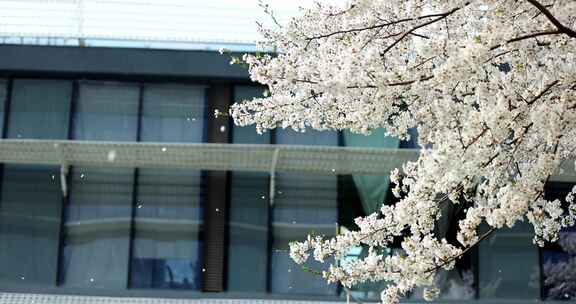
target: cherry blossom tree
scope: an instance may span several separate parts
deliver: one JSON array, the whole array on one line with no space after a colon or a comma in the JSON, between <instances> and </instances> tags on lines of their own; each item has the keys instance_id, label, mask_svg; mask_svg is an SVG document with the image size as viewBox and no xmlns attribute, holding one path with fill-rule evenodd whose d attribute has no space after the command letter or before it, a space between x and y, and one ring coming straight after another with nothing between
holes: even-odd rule
<instances>
[{"instance_id":1,"label":"cherry blossom tree","mask_svg":"<svg viewBox=\"0 0 576 304\"><path fill-rule=\"evenodd\" d=\"M320 236L309 236L305 241L291 243L291 256L298 264L312 258L318 261L338 260L353 246L367 246L370 253L364 258L347 264L333 263L322 274L328 281L349 287L362 282L385 280L391 282L381 295L382 303L396 303L403 295L417 287L425 287L424 295L429 301L438 295L438 289L434 287L434 276L439 271L453 268L457 260L498 229L513 226L520 221L528 221L534 227L534 242L541 246L547 241L555 241L561 228L573 225L576 218L575 189L562 201L544 199L544 186L560 167L575 159L576 139L576 0L351 0L342 6L318 3L313 7L302 11L302 15L277 28L261 28L263 48L277 50L276 54L243 55L252 79L269 87L267 96L234 104L229 113L239 126L255 124L259 132L279 127L303 131L307 128L322 130L348 130L366 134L377 128L386 128L388 135L407 140L410 128L417 128L420 151L419 159L391 172L395 195L401 198L397 204L381 206L381 211L356 220L358 229L327 239ZM434 232L444 204L464 205L465 218L460 220L457 241L450 242ZM403 249L392 255L381 255L379 249L399 240Z\"/></svg>"}]
</instances>

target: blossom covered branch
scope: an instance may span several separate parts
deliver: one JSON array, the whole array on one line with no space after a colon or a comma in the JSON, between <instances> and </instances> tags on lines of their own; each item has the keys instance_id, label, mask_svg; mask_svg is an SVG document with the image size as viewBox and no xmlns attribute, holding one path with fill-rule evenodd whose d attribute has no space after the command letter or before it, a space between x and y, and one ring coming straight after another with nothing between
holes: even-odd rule
<instances>
[{"instance_id":1,"label":"blossom covered branch","mask_svg":"<svg viewBox=\"0 0 576 304\"><path fill-rule=\"evenodd\" d=\"M279 29L262 29L264 47L279 50L277 55L244 55L252 80L268 86L269 96L236 103L229 112L237 125L255 124L259 132L279 127L303 131L307 128L322 130L348 130L366 134L377 128L386 128L387 134L406 140L410 128L417 128L421 152L419 158L392 172L391 179L396 186L393 191L401 200L394 205L383 205L380 211L356 220L358 229L327 239L317 235L291 245L291 257L300 264L311 258L322 261L342 258L354 245L369 247L369 256L358 261L332 264L323 274L328 281L350 286L367 281L388 281L392 283L382 294L383 303L396 303L400 297L416 287L429 287L424 294L431 298L439 293L432 287L436 271L454 268L453 262L488 235L479 232L481 224L490 232L528 220L534 228L534 242L540 246L546 241L556 241L559 229L575 224L576 206L571 196L564 201L544 199L544 185L562 164L575 159L576 139L576 1L559 0L542 3L538 0L351 0L343 7L318 4ZM466 217L459 222L457 241L450 242L436 232L443 204L464 204ZM400 238L401 250L390 256L382 255L378 248L389 246Z\"/></svg>"}]
</instances>

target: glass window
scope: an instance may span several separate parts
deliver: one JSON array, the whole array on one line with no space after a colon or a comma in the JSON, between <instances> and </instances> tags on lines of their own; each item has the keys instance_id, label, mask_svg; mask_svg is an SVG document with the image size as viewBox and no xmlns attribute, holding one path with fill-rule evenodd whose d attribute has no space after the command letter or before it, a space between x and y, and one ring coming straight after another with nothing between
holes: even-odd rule
<instances>
[{"instance_id":1,"label":"glass window","mask_svg":"<svg viewBox=\"0 0 576 304\"><path fill-rule=\"evenodd\" d=\"M202 275L201 243L199 239L199 233L202 221L201 196L201 172L194 170L166 169L139 169L137 182L135 220L135 233L131 272L131 287L142 288L201 289ZM196 86L182 86L164 85L145 87L144 92L141 140L153 142L202 142L204 130L204 89Z\"/></svg>"},{"instance_id":2,"label":"glass window","mask_svg":"<svg viewBox=\"0 0 576 304\"><path fill-rule=\"evenodd\" d=\"M62 266L63 286L109 288L126 288L131 207L133 180L134 175L131 169L83 167L74 167L70 181L70 197L66 212L65 233L64 261Z\"/></svg>"},{"instance_id":3,"label":"glass window","mask_svg":"<svg viewBox=\"0 0 576 304\"><path fill-rule=\"evenodd\" d=\"M80 83L79 91L79 95L74 116L73 138L77 140L125 141L135 141L136 137L139 93L139 87L135 85L110 82L101 83L95 82Z\"/></svg>"},{"instance_id":4,"label":"glass window","mask_svg":"<svg viewBox=\"0 0 576 304\"><path fill-rule=\"evenodd\" d=\"M204 134L205 98L205 91L204 87L187 85L146 85L143 90L142 129L142 141L177 142L185 143L192 142L202 142Z\"/></svg>"},{"instance_id":5,"label":"glass window","mask_svg":"<svg viewBox=\"0 0 576 304\"><path fill-rule=\"evenodd\" d=\"M9 122L7 133L7 138L44 139L67 139L68 135L69 116L72 87L71 81L48 80L14 80L10 107Z\"/></svg>"},{"instance_id":6,"label":"glass window","mask_svg":"<svg viewBox=\"0 0 576 304\"><path fill-rule=\"evenodd\" d=\"M201 199L201 175L199 171L171 169L140 169L138 173L137 200L135 214L135 231L131 273L131 287L142 288L199 289L201 285L202 270L201 245L199 234L202 220Z\"/></svg>"},{"instance_id":7,"label":"glass window","mask_svg":"<svg viewBox=\"0 0 576 304\"><path fill-rule=\"evenodd\" d=\"M291 260L289 256L288 246L289 242L303 239L309 234L323 235L327 237L335 236L337 227L338 211L338 184L336 175L320 175L289 173L280 173L276 174L276 188L277 192L272 210L272 231L273 239L271 251L271 292L319 295L335 295L337 290L336 285L328 285L324 279L305 271ZM277 130L277 144L330 145L335 147L338 143L338 135L334 132L321 132L308 130L304 133L300 133L289 130ZM313 269L319 270L326 265L310 262L307 266Z\"/></svg>"},{"instance_id":8,"label":"glass window","mask_svg":"<svg viewBox=\"0 0 576 304\"><path fill-rule=\"evenodd\" d=\"M266 292L267 286L268 256L268 227L269 217L268 213L269 177L268 173L233 171L231 177L229 232L228 277L228 290L240 292ZM232 134L234 144L270 144L270 132L258 135L254 126L242 127L234 126ZM237 102L254 97L262 96L262 87L248 86L236 86L234 90L234 98Z\"/></svg>"},{"instance_id":9,"label":"glass window","mask_svg":"<svg viewBox=\"0 0 576 304\"><path fill-rule=\"evenodd\" d=\"M560 231L559 240L555 243L546 245L542 252L543 257L542 262L543 282L543 296L544 300L557 300L572 301L576 300L576 227L571 227Z\"/></svg>"},{"instance_id":10,"label":"glass window","mask_svg":"<svg viewBox=\"0 0 576 304\"><path fill-rule=\"evenodd\" d=\"M63 274L63 285L79 287L115 288L126 288L128 273L130 223L134 177L134 169L117 168L76 167L71 169L70 194L66 215L65 230L64 262L61 266ZM136 141L137 136L137 119L139 92L138 86L128 84L110 83L81 83L78 102L74 118L74 140Z\"/></svg>"},{"instance_id":11,"label":"glass window","mask_svg":"<svg viewBox=\"0 0 576 304\"><path fill-rule=\"evenodd\" d=\"M305 239L308 234L323 235L327 237L335 237L337 226L337 185L336 176L283 173L278 173L276 179L277 191L272 214L273 243L272 247L271 286L272 292L289 293L331 295L336 294L336 285L328 285L324 279L302 270L300 266L294 263L289 256L288 245L292 241ZM313 269L320 270L326 265L312 262L305 265Z\"/></svg>"},{"instance_id":12,"label":"glass window","mask_svg":"<svg viewBox=\"0 0 576 304\"><path fill-rule=\"evenodd\" d=\"M48 286L56 284L59 236L62 199L59 168L54 166L20 165L5 164L3 169L2 176L0 211L0 280L3 284ZM36 80L14 80L9 123L7 132L8 138L66 139L68 133L71 87L71 81ZM2 88L0 95L6 94ZM4 101L4 96L0 96L0 100Z\"/></svg>"},{"instance_id":13,"label":"glass window","mask_svg":"<svg viewBox=\"0 0 576 304\"><path fill-rule=\"evenodd\" d=\"M531 227L528 223L517 223L515 227L511 229L504 229L500 230L479 244L479 264L478 268L479 284L479 294L481 299L538 299L540 296L539 273L539 256L538 249L532 242L533 231Z\"/></svg>"},{"instance_id":14,"label":"glass window","mask_svg":"<svg viewBox=\"0 0 576 304\"><path fill-rule=\"evenodd\" d=\"M576 298L576 227L570 227L560 230L559 239L556 243L546 243L541 250L542 259L541 260L542 277L540 281L542 285L542 292L543 300L548 300L552 301L557 300L569 301L573 302ZM568 206L565 200L566 195L570 192L574 184L562 182L553 182L546 185L545 199L550 200L559 199L564 205L565 210L567 211Z\"/></svg>"}]
</instances>

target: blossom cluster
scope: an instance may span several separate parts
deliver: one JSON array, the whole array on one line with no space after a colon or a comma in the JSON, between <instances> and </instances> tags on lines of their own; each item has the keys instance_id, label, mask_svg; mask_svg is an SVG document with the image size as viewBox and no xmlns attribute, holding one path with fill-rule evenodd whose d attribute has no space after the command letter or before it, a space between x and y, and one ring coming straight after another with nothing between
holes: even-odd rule
<instances>
[{"instance_id":1,"label":"blossom cluster","mask_svg":"<svg viewBox=\"0 0 576 304\"><path fill-rule=\"evenodd\" d=\"M321 130L349 130L366 135L376 128L385 128L388 135L407 140L409 128L416 128L421 152L418 159L392 172L391 179L395 184L393 192L401 200L393 206L384 205L379 212L355 220L359 228L329 239L314 237L291 244L291 257L300 264L312 257L319 261L343 257L349 249L360 245L370 248L367 258L347 264L335 262L323 275L328 281L350 286L363 282L384 280L392 283L382 293L383 303L397 303L400 297L416 287L427 287L424 298L431 299L438 295L432 280L437 271L453 267L455 261L493 231L527 220L533 225L535 244L556 240L560 229L574 224L576 209L573 192L564 200L547 201L544 195L545 184L576 156L576 1L558 0L544 4L536 0L508 1L490 0L351 0L342 6L317 4L281 27L260 29L263 36L262 47L277 50L276 54L250 54L243 57L252 79L269 87L267 96L237 103L228 112L237 125L256 125L258 132L280 127L304 132L306 128ZM457 240L451 243L436 232L444 204L462 204L466 211L459 225ZM392 256L380 254L378 249L400 239L402 250ZM488 226L488 233L480 233L480 226Z\"/></svg>"}]
</instances>

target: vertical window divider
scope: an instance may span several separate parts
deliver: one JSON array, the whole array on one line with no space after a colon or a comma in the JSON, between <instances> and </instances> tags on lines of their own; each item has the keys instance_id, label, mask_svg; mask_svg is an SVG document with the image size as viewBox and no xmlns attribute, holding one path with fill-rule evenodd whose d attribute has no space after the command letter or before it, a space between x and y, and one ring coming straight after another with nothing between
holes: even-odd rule
<instances>
[{"instance_id":1,"label":"vertical window divider","mask_svg":"<svg viewBox=\"0 0 576 304\"><path fill-rule=\"evenodd\" d=\"M127 270L126 288L130 290L132 283L131 281L132 277L132 265L133 259L135 231L135 222L136 210L138 202L138 195L137 190L139 179L139 168L134 168L133 175L132 199L131 210L130 209L129 240ZM145 87L143 83L139 83L139 96L138 100L137 121L136 138L136 142L140 142L141 140L142 121L143 105Z\"/></svg>"},{"instance_id":2,"label":"vertical window divider","mask_svg":"<svg viewBox=\"0 0 576 304\"><path fill-rule=\"evenodd\" d=\"M479 250L477 246L471 253L472 267L474 282L473 280L474 297L475 301L480 299L480 277L479 273L480 269L479 254Z\"/></svg>"},{"instance_id":3,"label":"vertical window divider","mask_svg":"<svg viewBox=\"0 0 576 304\"><path fill-rule=\"evenodd\" d=\"M228 185L229 174L225 171L209 171L202 177L205 177L206 196L203 202L203 251L202 255L203 271L202 291L207 292L221 292L225 290L225 271L227 262L226 245L227 224L226 220L228 217L227 202L229 194L217 185ZM230 83L224 82L222 83L213 83L207 91L207 105L208 115L206 124L207 128L207 142L212 143L229 143L230 132L226 127L229 123L223 124L212 115L216 109L221 110L228 107L231 99L231 87Z\"/></svg>"},{"instance_id":4,"label":"vertical window divider","mask_svg":"<svg viewBox=\"0 0 576 304\"><path fill-rule=\"evenodd\" d=\"M7 138L10 115L11 103L12 99L13 83L14 79L13 78L9 78L6 84L6 91L4 103L3 116L2 136L2 140L3 139Z\"/></svg>"},{"instance_id":5,"label":"vertical window divider","mask_svg":"<svg viewBox=\"0 0 576 304\"><path fill-rule=\"evenodd\" d=\"M272 290L272 278L271 273L272 269L273 231L273 225L272 227L273 219L273 210L274 206L269 203L266 204L267 216L267 251L266 258L267 256L266 265L266 292L271 294ZM269 131L270 133L270 144L275 146L277 141L276 136L276 130L274 129ZM271 183L270 179L268 179L268 183ZM270 200L270 196L268 199Z\"/></svg>"},{"instance_id":6,"label":"vertical window divider","mask_svg":"<svg viewBox=\"0 0 576 304\"><path fill-rule=\"evenodd\" d=\"M61 286L64 281L63 265L64 257L65 235L65 224L67 216L67 211L66 209L69 204L70 186L65 196L63 193L60 209L60 220L59 231L58 250L56 268L56 286ZM77 103L79 96L79 80L73 80L72 83L68 121L67 140L73 140L74 115L76 111ZM71 185L71 180L72 168L69 168L67 176L65 178L65 182L69 185ZM64 164L60 165L64 167Z\"/></svg>"},{"instance_id":7,"label":"vertical window divider","mask_svg":"<svg viewBox=\"0 0 576 304\"><path fill-rule=\"evenodd\" d=\"M7 139L8 124L10 115L9 115L12 97L13 78L9 78L6 84L6 91L4 103L2 132L1 133L2 139ZM4 163L0 163L0 187L3 183L4 175ZM2 191L0 191L0 212L2 205Z\"/></svg>"},{"instance_id":8,"label":"vertical window divider","mask_svg":"<svg viewBox=\"0 0 576 304\"><path fill-rule=\"evenodd\" d=\"M2 139L7 139L9 121L12 96L13 78L9 78L6 84L6 91L4 103L3 116L2 135L1 133ZM0 163L0 186L3 182L4 163ZM2 194L0 190L0 208L2 201Z\"/></svg>"},{"instance_id":9,"label":"vertical window divider","mask_svg":"<svg viewBox=\"0 0 576 304\"><path fill-rule=\"evenodd\" d=\"M538 254L538 268L539 274L538 272L539 292L539 300L541 301L545 301L545 282L543 265L544 261L544 254L543 249L545 248L537 246Z\"/></svg>"},{"instance_id":10,"label":"vertical window divider","mask_svg":"<svg viewBox=\"0 0 576 304\"><path fill-rule=\"evenodd\" d=\"M342 209L344 202L343 203L344 195L343 187L344 185L344 181L342 175L338 174L336 175L337 187L337 210L335 227L337 236L340 232L340 226L342 213ZM337 138L338 143L336 144L340 147L344 147L345 145L343 131L338 131ZM343 290L344 290L342 284L336 284L336 297L339 297ZM338 264L339 264L339 261L333 261Z\"/></svg>"}]
</instances>

